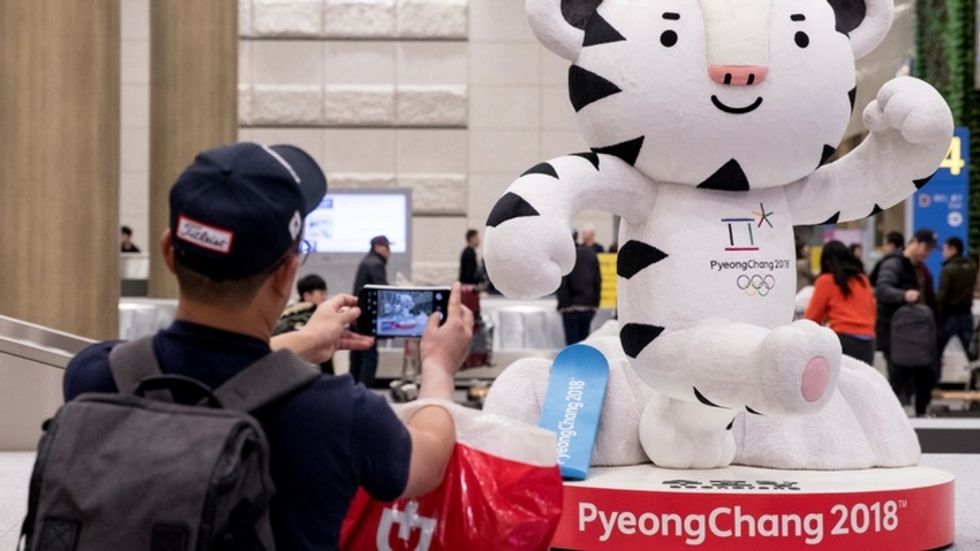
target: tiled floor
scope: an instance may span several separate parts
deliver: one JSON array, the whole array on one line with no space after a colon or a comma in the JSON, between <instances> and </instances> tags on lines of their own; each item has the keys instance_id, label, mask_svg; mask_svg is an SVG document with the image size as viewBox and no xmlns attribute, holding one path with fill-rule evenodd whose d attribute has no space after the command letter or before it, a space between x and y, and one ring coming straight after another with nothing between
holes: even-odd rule
<instances>
[{"instance_id":1,"label":"tiled floor","mask_svg":"<svg viewBox=\"0 0 980 551\"><path fill-rule=\"evenodd\" d=\"M956 488L957 536L955 550L980 550L980 516L975 513L980 502L980 455L925 455L922 464L954 473L957 479ZM29 453L0 452L0 549L15 549L21 521L26 510L27 490L34 454Z\"/></svg>"},{"instance_id":2,"label":"tiled floor","mask_svg":"<svg viewBox=\"0 0 980 551\"><path fill-rule=\"evenodd\" d=\"M15 549L27 503L27 492L34 456L34 452L0 452L0 549L10 550Z\"/></svg>"}]
</instances>

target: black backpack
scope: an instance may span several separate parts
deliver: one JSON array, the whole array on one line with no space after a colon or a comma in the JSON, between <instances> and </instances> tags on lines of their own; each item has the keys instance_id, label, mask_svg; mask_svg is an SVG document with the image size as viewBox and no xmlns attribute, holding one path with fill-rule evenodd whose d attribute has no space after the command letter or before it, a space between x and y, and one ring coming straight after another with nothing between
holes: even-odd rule
<instances>
[{"instance_id":1,"label":"black backpack","mask_svg":"<svg viewBox=\"0 0 980 551\"><path fill-rule=\"evenodd\" d=\"M936 358L938 345L936 323L932 309L923 304L906 304L897 309L891 320L890 351L890 359L894 364L904 366L932 366Z\"/></svg>"},{"instance_id":2,"label":"black backpack","mask_svg":"<svg viewBox=\"0 0 980 551\"><path fill-rule=\"evenodd\" d=\"M213 391L193 378L161 374L153 350L151 337L115 346L110 355L110 365L119 394L85 394L61 407L53 419L46 423L30 483L28 513L21 532L29 551L140 551L271 550L275 548L269 520L269 502L275 490L269 472L269 445L260 424L248 413L284 397L320 378L319 371L285 349L265 356ZM202 396L202 406L174 404L170 392Z\"/></svg>"}]
</instances>

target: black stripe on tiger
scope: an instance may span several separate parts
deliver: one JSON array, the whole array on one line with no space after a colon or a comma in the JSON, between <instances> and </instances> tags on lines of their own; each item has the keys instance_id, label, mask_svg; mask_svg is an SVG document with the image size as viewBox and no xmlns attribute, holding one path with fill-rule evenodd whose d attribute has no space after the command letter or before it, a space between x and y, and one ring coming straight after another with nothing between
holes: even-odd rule
<instances>
[{"instance_id":1,"label":"black stripe on tiger","mask_svg":"<svg viewBox=\"0 0 980 551\"><path fill-rule=\"evenodd\" d=\"M572 64L569 69L568 80L570 100L576 112L580 111L590 104L622 91L618 86L599 75Z\"/></svg>"},{"instance_id":2,"label":"black stripe on tiger","mask_svg":"<svg viewBox=\"0 0 980 551\"><path fill-rule=\"evenodd\" d=\"M521 197L511 192L507 192L496 204L489 215L486 225L489 227L495 227L502 223L512 219L520 217L538 216L541 214Z\"/></svg>"},{"instance_id":3,"label":"black stripe on tiger","mask_svg":"<svg viewBox=\"0 0 980 551\"><path fill-rule=\"evenodd\" d=\"M600 161L597 153L592 152L582 153L574 153L570 155L582 158L586 160L591 163L596 170L599 170L600 166Z\"/></svg>"},{"instance_id":4,"label":"black stripe on tiger","mask_svg":"<svg viewBox=\"0 0 980 551\"><path fill-rule=\"evenodd\" d=\"M741 167L735 159L731 159L706 180L697 186L700 189L717 190L724 191L750 191L750 186L748 180Z\"/></svg>"},{"instance_id":5,"label":"black stripe on tiger","mask_svg":"<svg viewBox=\"0 0 980 551\"><path fill-rule=\"evenodd\" d=\"M587 47L627 40L596 11L589 20L584 30L584 34L583 47Z\"/></svg>"},{"instance_id":6,"label":"black stripe on tiger","mask_svg":"<svg viewBox=\"0 0 980 551\"><path fill-rule=\"evenodd\" d=\"M546 162L542 162L529 169L521 175L525 176L533 174L541 174L552 177L558 179L559 177L554 167L550 163Z\"/></svg>"},{"instance_id":7,"label":"black stripe on tiger","mask_svg":"<svg viewBox=\"0 0 980 551\"><path fill-rule=\"evenodd\" d=\"M933 174L925 178L916 180L913 181L915 186L917 190L922 188L926 186L935 175L935 171Z\"/></svg>"},{"instance_id":8,"label":"black stripe on tiger","mask_svg":"<svg viewBox=\"0 0 980 551\"><path fill-rule=\"evenodd\" d=\"M592 151L598 154L606 154L618 157L631 166L635 165L637 159L644 143L645 137L641 137L614 145L596 148L592 148Z\"/></svg>"},{"instance_id":9,"label":"black stripe on tiger","mask_svg":"<svg viewBox=\"0 0 980 551\"><path fill-rule=\"evenodd\" d=\"M828 219L821 224L821 225L825 225L836 224L839 220L841 215L841 211L838 211Z\"/></svg>"},{"instance_id":10,"label":"black stripe on tiger","mask_svg":"<svg viewBox=\"0 0 980 551\"><path fill-rule=\"evenodd\" d=\"M622 326L620 333L620 340L625 352L629 357L634 358L638 357L643 350L666 329L660 326L632 323Z\"/></svg>"},{"instance_id":11,"label":"black stripe on tiger","mask_svg":"<svg viewBox=\"0 0 980 551\"><path fill-rule=\"evenodd\" d=\"M820 162L818 166L822 166L827 163L830 159L836 152L836 148L829 145L824 145L822 153Z\"/></svg>"},{"instance_id":12,"label":"black stripe on tiger","mask_svg":"<svg viewBox=\"0 0 980 551\"><path fill-rule=\"evenodd\" d=\"M695 396L698 401L704 405L716 408L729 409L714 403L701 394L696 387L692 387Z\"/></svg>"},{"instance_id":13,"label":"black stripe on tiger","mask_svg":"<svg viewBox=\"0 0 980 551\"><path fill-rule=\"evenodd\" d=\"M638 273L651 265L664 260L668 255L657 248L645 243L634 240L629 240L624 246L620 248L617 259L617 275L625 279L629 279Z\"/></svg>"}]
</instances>

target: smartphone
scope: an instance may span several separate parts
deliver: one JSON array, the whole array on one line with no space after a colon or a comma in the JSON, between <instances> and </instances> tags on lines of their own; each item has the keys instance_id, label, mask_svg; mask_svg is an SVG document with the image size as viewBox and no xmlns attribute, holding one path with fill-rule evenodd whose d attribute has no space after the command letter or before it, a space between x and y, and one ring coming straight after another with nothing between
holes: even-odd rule
<instances>
[{"instance_id":1,"label":"smartphone","mask_svg":"<svg viewBox=\"0 0 980 551\"><path fill-rule=\"evenodd\" d=\"M357 301L362 312L358 320L356 329L358 333L379 338L417 338L423 335L431 313L439 313L445 321L451 289L447 287L400 287L367 285L360 291Z\"/></svg>"}]
</instances>

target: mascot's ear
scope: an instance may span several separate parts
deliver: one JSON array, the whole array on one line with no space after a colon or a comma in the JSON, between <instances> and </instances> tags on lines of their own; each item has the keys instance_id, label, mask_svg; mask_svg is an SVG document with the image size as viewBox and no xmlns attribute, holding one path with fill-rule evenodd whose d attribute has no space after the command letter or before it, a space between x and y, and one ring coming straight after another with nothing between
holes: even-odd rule
<instances>
[{"instance_id":1,"label":"mascot's ear","mask_svg":"<svg viewBox=\"0 0 980 551\"><path fill-rule=\"evenodd\" d=\"M849 35L856 60L873 51L886 36L892 24L894 13L894 0L828 0L835 12L838 31Z\"/></svg>"},{"instance_id":2,"label":"mascot's ear","mask_svg":"<svg viewBox=\"0 0 980 551\"><path fill-rule=\"evenodd\" d=\"M554 53L570 61L575 61L583 44L585 24L603 0L526 0L526 10L531 28L541 43Z\"/></svg>"}]
</instances>

